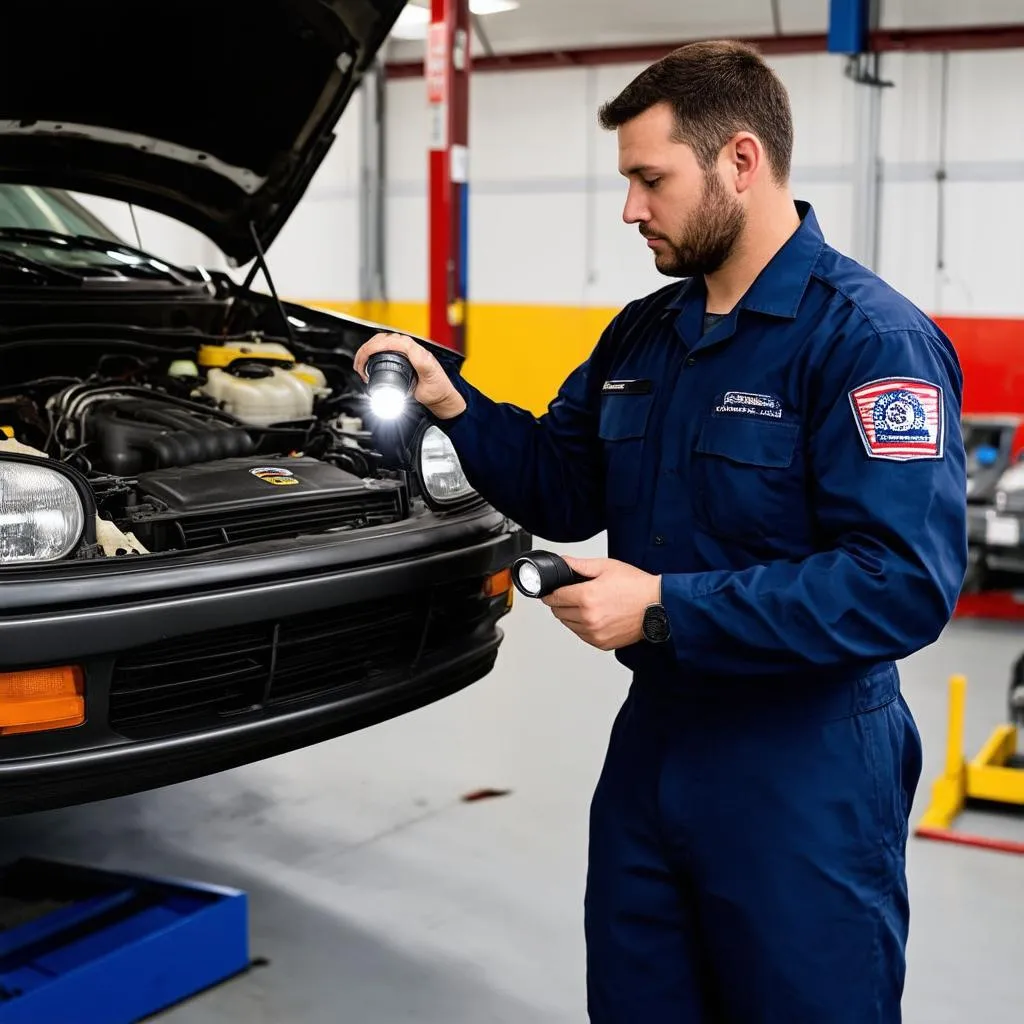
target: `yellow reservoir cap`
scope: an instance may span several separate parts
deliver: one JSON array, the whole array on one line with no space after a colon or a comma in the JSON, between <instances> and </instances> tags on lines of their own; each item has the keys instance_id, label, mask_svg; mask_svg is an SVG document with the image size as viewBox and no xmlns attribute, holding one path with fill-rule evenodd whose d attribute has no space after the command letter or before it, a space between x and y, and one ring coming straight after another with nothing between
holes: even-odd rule
<instances>
[{"instance_id":1,"label":"yellow reservoir cap","mask_svg":"<svg viewBox=\"0 0 1024 1024\"><path fill-rule=\"evenodd\" d=\"M198 354L199 365L208 368L212 367L225 368L236 360L245 358L271 360L286 362L295 362L294 356L285 346L274 342L254 342L228 342L222 345L212 344L201 345Z\"/></svg>"}]
</instances>

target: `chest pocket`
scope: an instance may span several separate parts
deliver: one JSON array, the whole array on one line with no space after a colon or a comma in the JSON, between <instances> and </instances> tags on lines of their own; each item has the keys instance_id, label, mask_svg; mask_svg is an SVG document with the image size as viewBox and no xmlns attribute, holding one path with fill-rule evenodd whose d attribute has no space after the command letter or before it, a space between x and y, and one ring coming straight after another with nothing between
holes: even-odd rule
<instances>
[{"instance_id":1,"label":"chest pocket","mask_svg":"<svg viewBox=\"0 0 1024 1024\"><path fill-rule=\"evenodd\" d=\"M641 394L610 394L602 397L599 426L599 437L603 443L606 475L606 503L615 507L629 507L636 504L640 487L644 442L654 397L653 393Z\"/></svg>"},{"instance_id":2,"label":"chest pocket","mask_svg":"<svg viewBox=\"0 0 1024 1024\"><path fill-rule=\"evenodd\" d=\"M787 546L786 542L803 536L807 527L807 516L804 466L799 444L801 429L800 423L773 421L758 417L709 417L703 425L692 455L691 478L693 485L695 522L704 532L763 550Z\"/></svg>"}]
</instances>

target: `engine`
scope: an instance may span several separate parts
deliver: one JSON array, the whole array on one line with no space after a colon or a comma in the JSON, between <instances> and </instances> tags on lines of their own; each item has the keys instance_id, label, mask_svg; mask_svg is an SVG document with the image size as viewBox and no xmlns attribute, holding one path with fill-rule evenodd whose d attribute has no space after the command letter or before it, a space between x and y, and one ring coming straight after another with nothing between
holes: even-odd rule
<instances>
[{"instance_id":1,"label":"engine","mask_svg":"<svg viewBox=\"0 0 1024 1024\"><path fill-rule=\"evenodd\" d=\"M155 468L181 466L246 455L258 450L261 437L273 436L279 449L286 439L300 440L314 419L314 404L332 394L322 370L296 362L286 347L276 343L255 341L236 345L202 345L198 351L198 362L174 360L163 375L140 380L133 374L126 380L90 379L58 391L48 402L55 438L62 451L88 451L89 466L121 477Z\"/></svg>"},{"instance_id":2,"label":"engine","mask_svg":"<svg viewBox=\"0 0 1024 1024\"><path fill-rule=\"evenodd\" d=\"M119 476L131 476L152 468L187 465L250 454L255 448L253 437L235 417L222 415L216 408L144 387L127 388L103 383L77 385L59 394L54 401L51 412L57 424L56 439L65 450L88 452L87 460L92 467Z\"/></svg>"},{"instance_id":3,"label":"engine","mask_svg":"<svg viewBox=\"0 0 1024 1024\"><path fill-rule=\"evenodd\" d=\"M398 521L409 514L404 474L390 471L359 416L363 395L356 393L350 369L327 376L324 369L297 361L283 344L254 341L199 345L193 359L103 355L91 375L66 381L39 401L22 394L0 400L0 415L14 425L2 429L22 451L66 462L86 477L96 498L98 542L104 554L165 552L345 530Z\"/></svg>"}]
</instances>

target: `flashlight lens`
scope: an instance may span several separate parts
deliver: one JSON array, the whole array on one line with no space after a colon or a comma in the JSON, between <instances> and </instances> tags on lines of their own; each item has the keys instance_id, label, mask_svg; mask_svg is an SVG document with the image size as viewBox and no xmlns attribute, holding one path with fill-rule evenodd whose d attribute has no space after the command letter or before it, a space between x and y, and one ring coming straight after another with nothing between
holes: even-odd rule
<instances>
[{"instance_id":1,"label":"flashlight lens","mask_svg":"<svg viewBox=\"0 0 1024 1024\"><path fill-rule=\"evenodd\" d=\"M542 582L540 572L532 563L525 562L518 568L518 580L525 592L532 595L536 595L540 593L542 588Z\"/></svg>"},{"instance_id":2,"label":"flashlight lens","mask_svg":"<svg viewBox=\"0 0 1024 1024\"><path fill-rule=\"evenodd\" d=\"M370 403L373 414L382 420L393 420L400 416L405 407L406 401L406 395L402 390L392 385L385 384L374 389L370 397Z\"/></svg>"}]
</instances>

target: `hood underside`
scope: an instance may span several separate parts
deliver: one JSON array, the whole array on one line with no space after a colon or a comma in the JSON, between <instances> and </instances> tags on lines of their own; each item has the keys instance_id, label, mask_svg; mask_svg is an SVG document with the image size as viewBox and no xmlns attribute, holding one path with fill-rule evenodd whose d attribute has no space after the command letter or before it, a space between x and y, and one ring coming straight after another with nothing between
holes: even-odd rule
<instances>
[{"instance_id":1,"label":"hood underside","mask_svg":"<svg viewBox=\"0 0 1024 1024\"><path fill-rule=\"evenodd\" d=\"M252 224L264 248L277 236L334 141L333 128L405 4L403 0L178 0L157 5L116 0L71 4L34 0L13 0L3 5L4 28L0 38L0 181L53 186L118 199L159 211L204 233L231 259L243 265L256 255Z\"/></svg>"}]
</instances>

